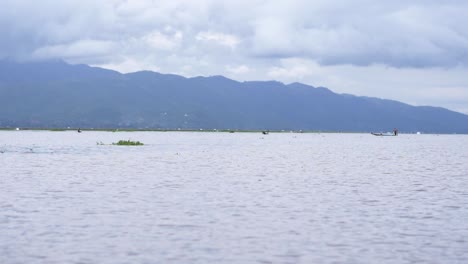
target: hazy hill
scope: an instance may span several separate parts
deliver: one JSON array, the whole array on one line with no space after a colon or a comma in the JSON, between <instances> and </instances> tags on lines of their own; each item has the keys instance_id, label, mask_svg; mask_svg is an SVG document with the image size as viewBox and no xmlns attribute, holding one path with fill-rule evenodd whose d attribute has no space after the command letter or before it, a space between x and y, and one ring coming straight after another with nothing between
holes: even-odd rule
<instances>
[{"instance_id":1,"label":"hazy hill","mask_svg":"<svg viewBox=\"0 0 468 264\"><path fill-rule=\"evenodd\" d=\"M0 127L44 127L141 128L244 129L350 131L388 131L397 126L401 131L412 132L418 131L440 133L468 133L468 116L463 114L436 107L416 107L395 101L349 95L337 94L325 88L318 88L298 83L286 85L279 82L238 82L221 76L186 78L181 76L144 71L126 74L85 65L70 65L61 61L36 62L32 63L17 63L9 61L0 61Z\"/></svg>"}]
</instances>

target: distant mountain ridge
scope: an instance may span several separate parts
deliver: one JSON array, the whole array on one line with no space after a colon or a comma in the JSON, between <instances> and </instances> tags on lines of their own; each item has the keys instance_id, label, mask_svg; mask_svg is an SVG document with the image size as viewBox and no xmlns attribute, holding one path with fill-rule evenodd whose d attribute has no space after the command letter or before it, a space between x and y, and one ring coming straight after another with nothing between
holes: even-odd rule
<instances>
[{"instance_id":1,"label":"distant mountain ridge","mask_svg":"<svg viewBox=\"0 0 468 264\"><path fill-rule=\"evenodd\" d=\"M0 60L0 127L23 127L42 128L51 127L113 128L208 129L272 130L302 130L359 132L388 131L397 126L402 132L455 133L468 133L468 116L460 113L437 107L417 107L395 101L335 93L326 88L311 86L299 83L285 84L274 81L258 81L240 82L220 76L186 78L182 76L145 71L125 74L110 70L82 65L71 65L61 61L20 63Z\"/></svg>"}]
</instances>

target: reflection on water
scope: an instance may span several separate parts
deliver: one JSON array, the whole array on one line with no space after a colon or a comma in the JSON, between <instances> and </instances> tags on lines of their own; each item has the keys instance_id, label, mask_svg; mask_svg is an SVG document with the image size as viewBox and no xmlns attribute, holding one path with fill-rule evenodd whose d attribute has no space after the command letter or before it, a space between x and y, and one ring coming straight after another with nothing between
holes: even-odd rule
<instances>
[{"instance_id":1,"label":"reflection on water","mask_svg":"<svg viewBox=\"0 0 468 264\"><path fill-rule=\"evenodd\" d=\"M405 135L381 138L363 134L268 134L255 133L95 132L36 132L30 131L8 132L0 132L0 263L335 263L468 263L468 136ZM145 147L99 146L96 142L113 143L121 139L144 141Z\"/></svg>"}]
</instances>

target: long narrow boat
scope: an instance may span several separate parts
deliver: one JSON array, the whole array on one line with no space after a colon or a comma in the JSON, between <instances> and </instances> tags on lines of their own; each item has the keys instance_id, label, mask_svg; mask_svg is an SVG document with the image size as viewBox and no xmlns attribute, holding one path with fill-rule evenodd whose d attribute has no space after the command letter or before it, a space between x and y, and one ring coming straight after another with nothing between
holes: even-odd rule
<instances>
[{"instance_id":1,"label":"long narrow boat","mask_svg":"<svg viewBox=\"0 0 468 264\"><path fill-rule=\"evenodd\" d=\"M397 136L393 133L389 132L385 133L371 133L372 135L377 136Z\"/></svg>"}]
</instances>

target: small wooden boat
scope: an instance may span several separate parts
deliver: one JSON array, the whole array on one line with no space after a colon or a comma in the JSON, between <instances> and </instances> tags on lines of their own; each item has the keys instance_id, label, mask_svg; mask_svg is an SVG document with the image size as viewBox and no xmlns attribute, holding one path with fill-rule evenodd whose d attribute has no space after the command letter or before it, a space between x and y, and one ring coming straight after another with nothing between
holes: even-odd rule
<instances>
[{"instance_id":1,"label":"small wooden boat","mask_svg":"<svg viewBox=\"0 0 468 264\"><path fill-rule=\"evenodd\" d=\"M396 134L389 132L385 133L371 133L372 135L377 136L396 136Z\"/></svg>"}]
</instances>

